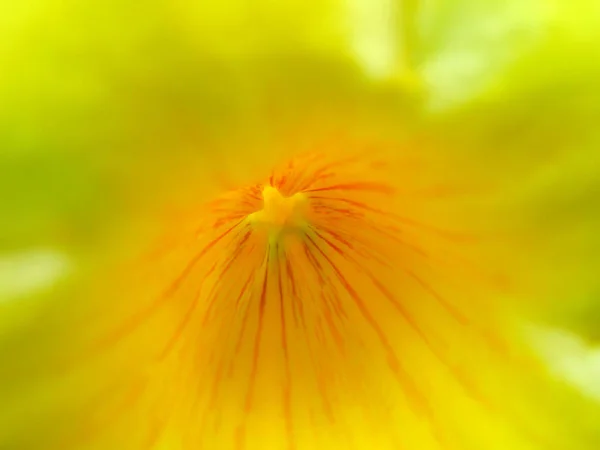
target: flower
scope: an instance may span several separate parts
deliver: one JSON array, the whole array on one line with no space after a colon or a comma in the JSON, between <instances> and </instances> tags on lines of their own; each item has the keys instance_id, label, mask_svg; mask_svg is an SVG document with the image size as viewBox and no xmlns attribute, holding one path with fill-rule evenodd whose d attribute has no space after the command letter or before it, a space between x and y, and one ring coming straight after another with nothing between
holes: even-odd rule
<instances>
[{"instance_id":1,"label":"flower","mask_svg":"<svg viewBox=\"0 0 600 450\"><path fill-rule=\"evenodd\" d=\"M0 85L14 114L2 118L6 191L13 193L2 228L10 251L28 248L35 257L10 258L6 266L53 267L56 284L39 283L38 292L13 287L3 308L0 343L6 363L0 374L0 391L6 407L0 413L0 447L30 449L296 449L322 448L441 449L595 449L600 441L596 403L556 376L531 344L525 329L530 324L562 323L562 317L596 305L597 269L594 202L599 162L596 155L597 39L591 2L476 3L464 0L429 9L411 2L381 4L384 17L401 17L383 33L378 26L356 32L351 20L369 21L357 3L316 2L260 3L250 11L245 3L149 2L142 13L135 5L109 2L92 9L72 2L43 2L12 6L6 32L14 44L1 54L17 71L3 75ZM384 64L364 61L386 46Z\"/></svg>"}]
</instances>

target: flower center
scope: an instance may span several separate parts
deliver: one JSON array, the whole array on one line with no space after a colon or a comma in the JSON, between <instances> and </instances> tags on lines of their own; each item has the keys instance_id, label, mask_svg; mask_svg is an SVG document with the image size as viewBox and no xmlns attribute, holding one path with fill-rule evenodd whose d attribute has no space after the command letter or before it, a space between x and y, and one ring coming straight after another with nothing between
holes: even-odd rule
<instances>
[{"instance_id":1,"label":"flower center","mask_svg":"<svg viewBox=\"0 0 600 450\"><path fill-rule=\"evenodd\" d=\"M271 238L277 238L284 232L302 229L306 222L306 215L308 207L308 199L306 195L302 193L295 193L294 195L287 197L281 194L275 187L269 186L265 186L262 192L263 202L263 209L254 213L249 215L248 220L257 228L267 230Z\"/></svg>"}]
</instances>

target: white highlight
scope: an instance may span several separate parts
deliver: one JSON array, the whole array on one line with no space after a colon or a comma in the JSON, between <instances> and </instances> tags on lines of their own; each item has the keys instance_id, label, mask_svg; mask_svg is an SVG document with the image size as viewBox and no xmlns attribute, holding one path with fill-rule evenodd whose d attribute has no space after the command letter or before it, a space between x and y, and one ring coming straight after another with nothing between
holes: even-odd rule
<instances>
[{"instance_id":1,"label":"white highlight","mask_svg":"<svg viewBox=\"0 0 600 450\"><path fill-rule=\"evenodd\" d=\"M348 0L351 37L350 42L358 61L363 67L367 74L375 78L384 78L392 75L398 68L399 45L396 20L398 16L397 7L397 2L390 0Z\"/></svg>"},{"instance_id":2,"label":"white highlight","mask_svg":"<svg viewBox=\"0 0 600 450\"><path fill-rule=\"evenodd\" d=\"M549 12L543 2L498 4L465 1L457 3L456 9L447 12L443 21L436 20L436 8L430 8L430 17L422 23L423 39L435 34L440 28L444 30L437 43L437 48L426 62L419 70L431 94L430 109L435 110L442 110L459 105L480 93L495 82L504 72L509 65L530 49L543 33L548 21Z\"/></svg>"},{"instance_id":3,"label":"white highlight","mask_svg":"<svg viewBox=\"0 0 600 450\"><path fill-rule=\"evenodd\" d=\"M484 92L505 75L507 68L530 50L548 30L548 26L555 19L556 11L548 1L538 0L531 2L482 2L474 0L459 0L451 4L437 0L426 0L419 2L414 17L404 18L414 22L416 37L424 54L407 55L402 31L402 2L391 0L348 0L349 42L357 61L373 79L383 79L401 76L408 70L413 76L417 76L429 94L428 109L432 112L441 112L461 105ZM419 61L419 66L407 67L407 61Z\"/></svg>"},{"instance_id":4,"label":"white highlight","mask_svg":"<svg viewBox=\"0 0 600 450\"><path fill-rule=\"evenodd\" d=\"M544 359L554 374L572 385L588 396L600 401L600 362L600 348L592 348L577 336L564 330L534 327L526 331L532 338L534 347Z\"/></svg>"},{"instance_id":5,"label":"white highlight","mask_svg":"<svg viewBox=\"0 0 600 450\"><path fill-rule=\"evenodd\" d=\"M11 254L0 255L0 302L12 301L30 295L37 294L49 289L68 273L70 266L68 258L63 254L53 250L45 249L37 249Z\"/></svg>"}]
</instances>

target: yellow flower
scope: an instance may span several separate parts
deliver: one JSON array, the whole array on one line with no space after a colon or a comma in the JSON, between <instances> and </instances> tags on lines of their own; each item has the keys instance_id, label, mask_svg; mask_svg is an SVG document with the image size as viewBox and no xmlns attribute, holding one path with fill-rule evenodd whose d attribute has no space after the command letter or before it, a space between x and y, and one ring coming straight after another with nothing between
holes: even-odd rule
<instances>
[{"instance_id":1,"label":"yellow flower","mask_svg":"<svg viewBox=\"0 0 600 450\"><path fill-rule=\"evenodd\" d=\"M2 302L0 306L0 449L298 450L335 448L366 449L597 449L600 445L599 404L558 376L538 352L528 332L532 326L569 326L579 313L597 308L599 258L597 237L598 115L598 7L591 1L478 2L466 0L427 5L416 2L234 2L151 1L144 5L116 2L89 5L45 0L3 5L2 67L12 67L0 73L3 219Z\"/></svg>"}]
</instances>

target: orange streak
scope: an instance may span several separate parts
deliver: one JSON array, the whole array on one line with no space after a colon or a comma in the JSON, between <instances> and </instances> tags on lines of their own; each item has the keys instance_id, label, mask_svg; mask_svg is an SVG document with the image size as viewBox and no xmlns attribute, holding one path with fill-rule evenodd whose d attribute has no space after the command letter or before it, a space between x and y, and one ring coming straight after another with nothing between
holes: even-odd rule
<instances>
[{"instance_id":1,"label":"orange streak","mask_svg":"<svg viewBox=\"0 0 600 450\"><path fill-rule=\"evenodd\" d=\"M184 269L180 274L158 298L147 307L140 312L132 316L123 324L119 328L96 343L93 352L96 352L103 348L109 347L125 336L129 334L142 323L142 321L146 320L178 290L181 284L187 277L193 269L206 253L239 225L243 221L240 221L207 244L192 260L190 260Z\"/></svg>"},{"instance_id":2,"label":"orange streak","mask_svg":"<svg viewBox=\"0 0 600 450\"><path fill-rule=\"evenodd\" d=\"M301 192L313 192L334 191L338 190L345 191L359 191L376 192L390 195L395 193L395 191L392 187L388 185L383 183L369 182L356 182L354 183L340 184L324 187L306 189Z\"/></svg>"},{"instance_id":3,"label":"orange streak","mask_svg":"<svg viewBox=\"0 0 600 450\"><path fill-rule=\"evenodd\" d=\"M266 303L266 296L268 284L269 260L269 254L267 253L265 265L265 276L263 282L260 298L258 313L259 313L257 331L255 336L253 353L251 370L249 376L249 385L244 404L244 412L247 416L252 412L254 399L254 393L258 368L258 363L260 356L260 347L264 323L264 314ZM245 447L246 425L243 423L239 425L236 431L235 445L237 450L243 450Z\"/></svg>"},{"instance_id":4,"label":"orange streak","mask_svg":"<svg viewBox=\"0 0 600 450\"><path fill-rule=\"evenodd\" d=\"M281 338L281 343L283 351L285 376L283 391L283 406L288 446L289 450L294 450L295 446L294 441L294 437L293 420L291 407L292 393L292 377L289 356L286 327L285 308L285 303L283 291L283 284L282 275L283 267L278 263L278 289L280 304ZM286 256L284 251L284 258Z\"/></svg>"},{"instance_id":5,"label":"orange streak","mask_svg":"<svg viewBox=\"0 0 600 450\"><path fill-rule=\"evenodd\" d=\"M335 264L326 254L314 241L310 236L306 236L313 246L329 264L334 271L338 280L342 283L342 285L354 301L361 314L375 332L387 354L389 367L403 386L407 395L414 405L419 405L419 410L429 410L427 403L408 375L402 368L396 355L387 337L377 322L372 316L365 305L364 301L360 297Z\"/></svg>"}]
</instances>

